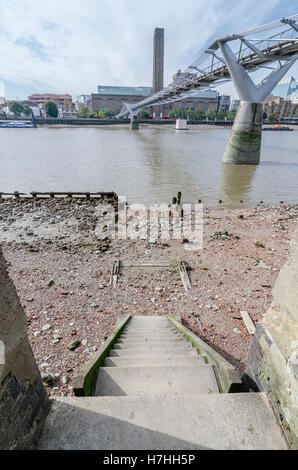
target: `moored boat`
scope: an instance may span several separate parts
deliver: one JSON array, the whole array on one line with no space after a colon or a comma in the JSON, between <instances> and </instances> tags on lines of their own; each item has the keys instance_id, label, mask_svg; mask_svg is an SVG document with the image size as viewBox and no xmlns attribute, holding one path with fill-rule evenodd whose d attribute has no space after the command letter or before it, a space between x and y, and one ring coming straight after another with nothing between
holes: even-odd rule
<instances>
[{"instance_id":1,"label":"moored boat","mask_svg":"<svg viewBox=\"0 0 298 470\"><path fill-rule=\"evenodd\" d=\"M26 120L22 121L20 120L0 120L0 128L33 128L34 126L31 120Z\"/></svg>"},{"instance_id":2,"label":"moored boat","mask_svg":"<svg viewBox=\"0 0 298 470\"><path fill-rule=\"evenodd\" d=\"M266 127L261 130L265 131L293 131L293 128L287 127L289 126L273 125L275 126Z\"/></svg>"}]
</instances>

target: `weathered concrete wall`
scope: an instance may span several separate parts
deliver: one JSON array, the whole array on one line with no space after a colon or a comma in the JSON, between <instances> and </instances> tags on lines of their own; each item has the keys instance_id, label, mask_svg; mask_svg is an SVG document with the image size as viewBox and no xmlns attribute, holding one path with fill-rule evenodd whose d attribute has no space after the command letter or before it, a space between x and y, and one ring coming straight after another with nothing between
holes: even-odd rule
<instances>
[{"instance_id":1,"label":"weathered concrete wall","mask_svg":"<svg viewBox=\"0 0 298 470\"><path fill-rule=\"evenodd\" d=\"M285 426L289 431L294 447L298 449L298 226L291 244L288 259L280 273L273 291L273 302L262 322L258 327L249 353L246 372L246 378L252 387L256 387L269 393L273 405L279 414Z\"/></svg>"},{"instance_id":2,"label":"weathered concrete wall","mask_svg":"<svg viewBox=\"0 0 298 470\"><path fill-rule=\"evenodd\" d=\"M49 406L49 400L31 350L27 335L27 321L14 286L8 275L4 258L0 247L0 449L27 449L34 446L40 434Z\"/></svg>"}]
</instances>

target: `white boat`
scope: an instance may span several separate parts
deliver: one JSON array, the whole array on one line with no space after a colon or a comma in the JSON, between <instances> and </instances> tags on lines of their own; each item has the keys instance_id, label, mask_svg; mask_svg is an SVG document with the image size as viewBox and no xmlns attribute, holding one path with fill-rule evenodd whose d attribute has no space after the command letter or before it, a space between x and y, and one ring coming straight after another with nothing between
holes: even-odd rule
<instances>
[{"instance_id":1,"label":"white boat","mask_svg":"<svg viewBox=\"0 0 298 470\"><path fill-rule=\"evenodd\" d=\"M24 121L18 120L0 120L0 128L33 128L34 126L31 121L31 120L26 121L25 119Z\"/></svg>"}]
</instances>

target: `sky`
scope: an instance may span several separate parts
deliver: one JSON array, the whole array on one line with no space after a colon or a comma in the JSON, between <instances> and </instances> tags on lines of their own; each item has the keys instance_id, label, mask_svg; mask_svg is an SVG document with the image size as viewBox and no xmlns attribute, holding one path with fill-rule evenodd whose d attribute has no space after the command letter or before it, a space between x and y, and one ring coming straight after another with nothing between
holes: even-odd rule
<instances>
[{"instance_id":1,"label":"sky","mask_svg":"<svg viewBox=\"0 0 298 470\"><path fill-rule=\"evenodd\" d=\"M172 75L179 69L184 69L217 37L241 31L298 13L298 0L95 0L0 0L0 96L4 96L8 99L24 99L33 93L67 93L74 95L96 93L98 85L152 86L153 31L155 27L165 27L165 85L170 83ZM231 94L232 98L238 98L230 83L221 87L218 92ZM291 69L291 73L298 78L298 64Z\"/></svg>"}]
</instances>

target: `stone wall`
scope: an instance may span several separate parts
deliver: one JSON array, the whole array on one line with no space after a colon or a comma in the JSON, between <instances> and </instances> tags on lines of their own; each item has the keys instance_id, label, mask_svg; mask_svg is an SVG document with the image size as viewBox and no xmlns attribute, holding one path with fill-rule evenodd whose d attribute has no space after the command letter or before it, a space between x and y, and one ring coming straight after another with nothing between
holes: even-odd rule
<instances>
[{"instance_id":1,"label":"stone wall","mask_svg":"<svg viewBox=\"0 0 298 470\"><path fill-rule=\"evenodd\" d=\"M4 258L0 247L0 449L26 449L34 447L40 435L44 421L49 409L49 399L33 356L27 335L27 320L14 286L8 275Z\"/></svg>"},{"instance_id":2,"label":"stone wall","mask_svg":"<svg viewBox=\"0 0 298 470\"><path fill-rule=\"evenodd\" d=\"M273 290L273 303L265 315L262 323L257 326L257 330L249 354L244 379L253 388L268 392L273 406L279 415L293 447L298 449L298 226L291 244L287 261L280 273Z\"/></svg>"}]
</instances>

